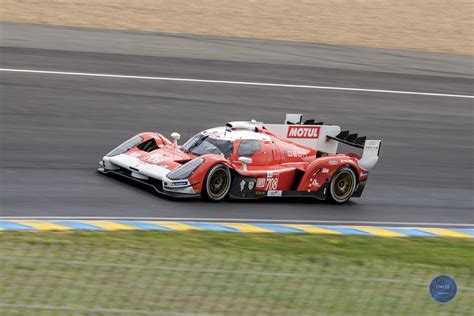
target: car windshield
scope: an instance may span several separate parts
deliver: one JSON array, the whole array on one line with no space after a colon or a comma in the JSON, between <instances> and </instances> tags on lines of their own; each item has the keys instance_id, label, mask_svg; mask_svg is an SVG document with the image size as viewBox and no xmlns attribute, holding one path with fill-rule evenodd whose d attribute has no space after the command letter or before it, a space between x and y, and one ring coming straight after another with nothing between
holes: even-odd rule
<instances>
[{"instance_id":1,"label":"car windshield","mask_svg":"<svg viewBox=\"0 0 474 316\"><path fill-rule=\"evenodd\" d=\"M189 152L196 155L213 154L222 154L226 157L230 156L233 151L233 145L231 141L227 140L216 139L200 133L194 136L185 143L181 148L184 152Z\"/></svg>"}]
</instances>

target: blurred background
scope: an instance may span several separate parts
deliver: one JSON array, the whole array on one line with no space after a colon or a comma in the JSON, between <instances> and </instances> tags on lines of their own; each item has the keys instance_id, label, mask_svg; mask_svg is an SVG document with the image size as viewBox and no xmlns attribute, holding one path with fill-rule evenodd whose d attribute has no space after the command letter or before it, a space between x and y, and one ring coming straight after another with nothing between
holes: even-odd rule
<instances>
[{"instance_id":1,"label":"blurred background","mask_svg":"<svg viewBox=\"0 0 474 316\"><path fill-rule=\"evenodd\" d=\"M113 29L120 29L206 35L232 36L336 44L469 54L473 53L472 31L473 27L473 2L468 0L444 1L422 0L418 1L360 0L351 1L347 0L324 1L320 0L297 0L293 1L271 0L218 1L210 0L183 1L149 0L134 1L118 0L44 1L26 0L3 0L2 19L6 21Z\"/></svg>"}]
</instances>

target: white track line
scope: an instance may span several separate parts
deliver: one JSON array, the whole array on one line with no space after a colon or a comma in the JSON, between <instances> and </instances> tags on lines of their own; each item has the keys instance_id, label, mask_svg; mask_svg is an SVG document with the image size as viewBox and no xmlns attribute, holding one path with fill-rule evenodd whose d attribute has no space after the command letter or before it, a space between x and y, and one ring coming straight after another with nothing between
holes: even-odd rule
<instances>
[{"instance_id":1,"label":"white track line","mask_svg":"<svg viewBox=\"0 0 474 316\"><path fill-rule=\"evenodd\" d=\"M474 227L474 224L454 223L438 223L416 222L402 222L380 221L373 221L329 220L305 220L283 219L261 219L227 218L197 218L175 217L124 217L102 216L0 216L0 220L21 220L25 219L32 220L144 220L149 221L153 220L160 221L189 221L212 222L241 222L264 223L293 223L310 224L353 225L390 225L421 226L438 226L469 227Z\"/></svg>"},{"instance_id":2,"label":"white track line","mask_svg":"<svg viewBox=\"0 0 474 316\"><path fill-rule=\"evenodd\" d=\"M74 76L102 77L111 78L136 79L187 82L207 83L216 84L224 84L241 85L273 87L294 88L313 89L330 90L347 91L364 92L379 93L400 94L441 97L464 98L469 98L474 99L474 96L468 95L447 94L423 92L390 90L370 89L341 87L308 85L284 84L275 83L253 82L219 80L197 79L186 78L164 77L142 76L92 73L74 72L52 71L42 70L20 69L0 68L0 71L5 72L30 73L37 74L69 75Z\"/></svg>"}]
</instances>

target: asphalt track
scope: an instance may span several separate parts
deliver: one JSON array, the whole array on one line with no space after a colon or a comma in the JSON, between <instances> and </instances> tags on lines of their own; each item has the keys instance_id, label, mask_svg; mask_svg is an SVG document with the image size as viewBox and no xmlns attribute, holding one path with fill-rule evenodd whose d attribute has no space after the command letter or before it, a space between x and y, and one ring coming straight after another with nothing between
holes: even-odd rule
<instances>
[{"instance_id":1,"label":"asphalt track","mask_svg":"<svg viewBox=\"0 0 474 316\"><path fill-rule=\"evenodd\" d=\"M343 223L358 222L376 223L380 222L401 223L474 224L473 203L473 99L454 97L356 91L178 81L36 73L1 72L1 199L0 216L104 217L217 218L236 220L255 219L282 221ZM68 28L14 24L1 24L1 68L249 82L422 92L474 96L472 59L466 56L287 42L184 35ZM103 154L126 138L140 131L180 132L185 138L200 130L234 120L253 118L267 122L281 122L285 114L291 112L317 118L383 141L380 162L372 172L363 196L339 207L311 200L287 200L227 201L216 204L197 201L177 201L157 196L147 189L96 173L97 162Z\"/></svg>"}]
</instances>

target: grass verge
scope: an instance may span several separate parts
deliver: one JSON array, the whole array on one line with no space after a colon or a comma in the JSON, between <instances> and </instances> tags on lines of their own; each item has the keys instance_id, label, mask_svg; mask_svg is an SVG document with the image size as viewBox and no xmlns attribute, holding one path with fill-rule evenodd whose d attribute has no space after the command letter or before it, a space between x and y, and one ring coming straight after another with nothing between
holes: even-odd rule
<instances>
[{"instance_id":1,"label":"grass verge","mask_svg":"<svg viewBox=\"0 0 474 316\"><path fill-rule=\"evenodd\" d=\"M450 313L467 314L474 309L474 278L473 267L474 241L448 238L386 238L359 236L328 236L296 234L238 234L203 232L105 232L22 233L2 232L0 238L0 314L45 314L58 313L137 314L178 313L257 314L328 314L429 314ZM432 278L441 274L451 275L458 282L458 296L451 302L445 305L434 302L429 295L427 288Z\"/></svg>"}]
</instances>

